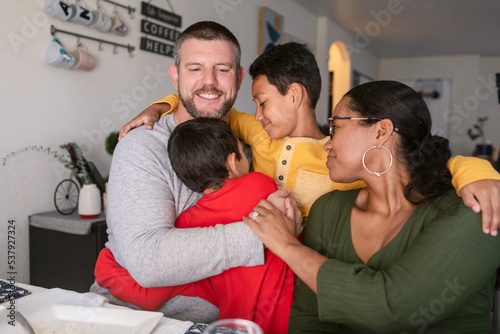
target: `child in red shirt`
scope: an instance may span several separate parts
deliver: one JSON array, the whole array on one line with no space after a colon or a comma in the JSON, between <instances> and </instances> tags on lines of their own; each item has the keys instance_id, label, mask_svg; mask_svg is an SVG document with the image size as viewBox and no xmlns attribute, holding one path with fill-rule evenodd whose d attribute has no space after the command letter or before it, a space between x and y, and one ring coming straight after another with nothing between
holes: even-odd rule
<instances>
[{"instance_id":1,"label":"child in red shirt","mask_svg":"<svg viewBox=\"0 0 500 334\"><path fill-rule=\"evenodd\" d=\"M300 217L300 212L291 203L289 198L280 197L273 193L277 190L275 180L258 172L249 173L249 164L242 150L241 144L225 122L213 119L198 118L182 123L176 127L170 138L168 150L173 169L184 184L196 192L201 192L205 195L192 207L184 211L176 220L176 227L181 228L207 227L240 221L243 216L247 216L261 199L267 198L290 216ZM219 307L219 319L238 318L251 320L259 324L266 333L286 333L290 310L293 300L294 277L292 271L282 260L267 249L265 251L265 264L261 266L232 268L218 275L196 282L173 287L143 288L131 277L127 270L118 265L108 249L104 249L98 259L95 272L97 282L100 286L108 289L115 297L148 310L155 310L172 297L179 295L200 297Z\"/></svg>"}]
</instances>

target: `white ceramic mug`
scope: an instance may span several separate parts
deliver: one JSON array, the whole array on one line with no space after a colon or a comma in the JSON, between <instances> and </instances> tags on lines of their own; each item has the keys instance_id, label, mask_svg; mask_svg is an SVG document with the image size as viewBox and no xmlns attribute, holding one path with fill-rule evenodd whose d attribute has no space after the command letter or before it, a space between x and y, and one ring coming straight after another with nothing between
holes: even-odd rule
<instances>
[{"instance_id":1,"label":"white ceramic mug","mask_svg":"<svg viewBox=\"0 0 500 334\"><path fill-rule=\"evenodd\" d=\"M73 14L74 9L63 1L57 0L45 0L44 4L44 8L54 16L59 19L63 21L67 21Z\"/></svg>"},{"instance_id":2,"label":"white ceramic mug","mask_svg":"<svg viewBox=\"0 0 500 334\"><path fill-rule=\"evenodd\" d=\"M79 43L75 46L75 49L69 52L74 56L75 59L74 66L71 68L81 70L88 71L92 70L95 66L96 62L95 57L87 52L86 48L83 44Z\"/></svg>"},{"instance_id":3,"label":"white ceramic mug","mask_svg":"<svg viewBox=\"0 0 500 334\"><path fill-rule=\"evenodd\" d=\"M67 53L64 47L55 37L46 49L44 57L46 63L53 65L62 67L66 68L70 68L74 66L75 59L73 55Z\"/></svg>"},{"instance_id":4,"label":"white ceramic mug","mask_svg":"<svg viewBox=\"0 0 500 334\"><path fill-rule=\"evenodd\" d=\"M113 25L112 23L111 31L116 34L122 36L127 34L128 30L128 29L124 22L118 14L119 13L115 13L111 18Z\"/></svg>"},{"instance_id":5,"label":"white ceramic mug","mask_svg":"<svg viewBox=\"0 0 500 334\"><path fill-rule=\"evenodd\" d=\"M90 26L97 29L102 32L107 32L111 29L112 23L112 22L111 18L100 11L98 10L94 10L93 12L92 10L93 17Z\"/></svg>"},{"instance_id":6,"label":"white ceramic mug","mask_svg":"<svg viewBox=\"0 0 500 334\"><path fill-rule=\"evenodd\" d=\"M77 4L74 4L70 5L72 11L72 15L69 19L70 21L82 24L87 26L91 25L93 18L93 11L88 10L85 8L81 6L75 5Z\"/></svg>"}]
</instances>

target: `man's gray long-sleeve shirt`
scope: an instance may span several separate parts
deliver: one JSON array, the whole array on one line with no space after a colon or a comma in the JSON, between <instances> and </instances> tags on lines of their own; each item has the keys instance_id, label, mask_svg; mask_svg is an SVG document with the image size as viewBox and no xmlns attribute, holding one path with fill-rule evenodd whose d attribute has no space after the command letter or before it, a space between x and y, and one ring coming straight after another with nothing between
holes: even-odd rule
<instances>
[{"instance_id":1,"label":"man's gray long-sleeve shirt","mask_svg":"<svg viewBox=\"0 0 500 334\"><path fill-rule=\"evenodd\" d=\"M188 189L177 177L171 166L167 150L168 140L176 124L172 114L162 117L152 130L146 130L144 126L133 130L120 141L114 152L108 187L108 198L107 219L109 240L106 245L112 252L118 264L127 269L134 279L143 287L154 287L178 285L195 281L218 274L232 267L260 265L264 263L263 247L261 241L243 222L206 228L178 229L174 227L175 220L180 213L194 204L202 196Z\"/></svg>"}]
</instances>

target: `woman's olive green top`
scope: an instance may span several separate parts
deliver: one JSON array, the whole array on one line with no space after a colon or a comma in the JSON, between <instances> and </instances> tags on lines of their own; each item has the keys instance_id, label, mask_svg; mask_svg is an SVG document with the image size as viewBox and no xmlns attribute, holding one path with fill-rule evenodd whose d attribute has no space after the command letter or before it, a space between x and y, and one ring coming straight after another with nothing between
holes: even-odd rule
<instances>
[{"instance_id":1,"label":"woman's olive green top","mask_svg":"<svg viewBox=\"0 0 500 334\"><path fill-rule=\"evenodd\" d=\"M330 192L319 198L311 209L307 225L304 232L303 243L330 258L320 267L317 278L318 294L314 294L306 285L299 281L294 293L294 300L289 325L289 333L491 333L491 312L496 271L500 264L500 238L484 234L481 228L481 215L464 206L461 200L451 191L417 208L394 239L373 255L365 266L356 254L352 243L350 222L352 209L360 190Z\"/></svg>"}]
</instances>

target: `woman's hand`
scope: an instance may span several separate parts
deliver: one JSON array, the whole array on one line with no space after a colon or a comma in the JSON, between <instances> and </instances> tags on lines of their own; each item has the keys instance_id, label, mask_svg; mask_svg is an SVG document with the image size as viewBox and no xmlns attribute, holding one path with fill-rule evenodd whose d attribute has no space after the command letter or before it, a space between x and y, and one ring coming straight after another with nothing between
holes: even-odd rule
<instances>
[{"instance_id":1,"label":"woman's hand","mask_svg":"<svg viewBox=\"0 0 500 334\"><path fill-rule=\"evenodd\" d=\"M484 233L491 234L492 236L496 236L498 232L497 232L500 226L500 181L486 179L488 180L481 180L473 182L463 187L459 192L466 206L470 207L475 213L482 212L482 226Z\"/></svg>"},{"instance_id":2,"label":"woman's hand","mask_svg":"<svg viewBox=\"0 0 500 334\"><path fill-rule=\"evenodd\" d=\"M243 220L273 253L282 258L285 253L288 246L301 243L296 239L296 227L294 210L289 198L286 198L285 203L288 201L288 214L292 216L290 218L281 213L272 203L267 200L261 200L248 217L243 217ZM258 215L254 216L255 211Z\"/></svg>"},{"instance_id":3,"label":"woman's hand","mask_svg":"<svg viewBox=\"0 0 500 334\"><path fill-rule=\"evenodd\" d=\"M146 129L152 130L155 122L157 122L161 115L166 112L170 111L170 104L164 103L157 103L159 104L154 104L150 106L143 111L137 116L121 128L119 135L119 141L132 129L140 126L146 123Z\"/></svg>"}]
</instances>

